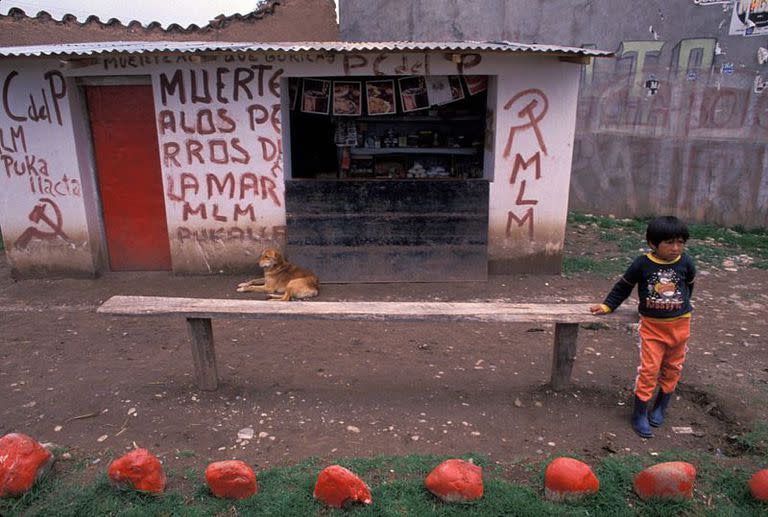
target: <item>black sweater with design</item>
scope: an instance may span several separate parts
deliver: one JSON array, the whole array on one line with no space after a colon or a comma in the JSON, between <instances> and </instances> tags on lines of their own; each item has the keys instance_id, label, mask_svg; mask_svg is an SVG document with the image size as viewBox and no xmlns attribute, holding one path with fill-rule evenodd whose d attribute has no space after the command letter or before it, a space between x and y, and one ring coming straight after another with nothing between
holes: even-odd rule
<instances>
[{"instance_id":1,"label":"black sweater with design","mask_svg":"<svg viewBox=\"0 0 768 517\"><path fill-rule=\"evenodd\" d=\"M622 304L631 293L635 285L638 284L639 312L642 316L664 319L676 318L692 312L691 300L696 272L695 265L691 257L685 254L672 262L664 262L649 253L636 258L609 293L603 303L613 311Z\"/></svg>"}]
</instances>

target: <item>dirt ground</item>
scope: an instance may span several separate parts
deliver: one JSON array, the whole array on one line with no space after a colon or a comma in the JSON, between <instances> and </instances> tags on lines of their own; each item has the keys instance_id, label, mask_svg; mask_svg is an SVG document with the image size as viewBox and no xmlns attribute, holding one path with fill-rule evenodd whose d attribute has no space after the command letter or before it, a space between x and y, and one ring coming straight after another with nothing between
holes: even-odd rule
<instances>
[{"instance_id":1,"label":"dirt ground","mask_svg":"<svg viewBox=\"0 0 768 517\"><path fill-rule=\"evenodd\" d=\"M183 318L108 317L94 312L100 303L117 294L234 298L253 298L234 289L242 276L175 277L167 273L111 273L95 280L11 280L4 256L0 257L0 434L19 431L63 447L94 471L106 469L106 461L137 444L160 455L170 470L181 471L214 460L239 458L258 468L297 463L311 456L327 460L352 456L479 453L506 465L542 460L558 453L597 459L613 453L651 454L659 450L680 449L728 455L738 453L732 438L765 414L768 389L768 271L753 269L734 271L702 267L697 280L693 334L682 383L665 427L650 441L637 437L629 426L631 391L637 360L637 336L621 328L581 328L571 390L555 393L548 389L554 329L550 326L459 323L454 324L213 320L221 385L217 392L200 392L191 380L192 360ZM486 283L322 285L319 300L582 302L600 302L614 280L581 273L571 278L556 276L493 276ZM590 244L569 233L569 252ZM238 442L238 431L253 428L253 439ZM691 427L692 435L673 431L677 427Z\"/></svg>"}]
</instances>

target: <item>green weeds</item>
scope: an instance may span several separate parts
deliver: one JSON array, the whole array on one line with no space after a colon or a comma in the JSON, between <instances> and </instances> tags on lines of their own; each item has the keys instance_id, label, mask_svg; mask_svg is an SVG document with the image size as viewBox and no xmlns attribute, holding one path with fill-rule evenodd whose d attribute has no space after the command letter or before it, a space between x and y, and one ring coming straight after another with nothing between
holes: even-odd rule
<instances>
[{"instance_id":1,"label":"green weeds","mask_svg":"<svg viewBox=\"0 0 768 517\"><path fill-rule=\"evenodd\" d=\"M645 233L648 218L620 219L584 214L570 213L568 217L569 229L584 237L575 242L566 241L563 272L566 276L582 272L592 273L604 276L614 276L623 272L636 256L646 250ZM735 268L753 267L768 269L768 229L746 230L740 227L728 228L705 224L689 224L691 237L687 244L687 249L700 265L717 268L728 267L729 260Z\"/></svg>"},{"instance_id":2,"label":"green weeds","mask_svg":"<svg viewBox=\"0 0 768 517\"><path fill-rule=\"evenodd\" d=\"M740 436L737 436L735 440L737 445L749 454L761 455L768 460L768 421L761 421L756 424L752 430Z\"/></svg>"},{"instance_id":3,"label":"green weeds","mask_svg":"<svg viewBox=\"0 0 768 517\"><path fill-rule=\"evenodd\" d=\"M623 257L608 257L602 260L590 257L566 256L563 261L563 274L567 276L583 272L592 273L607 277L614 276L624 271L629 264Z\"/></svg>"}]
</instances>

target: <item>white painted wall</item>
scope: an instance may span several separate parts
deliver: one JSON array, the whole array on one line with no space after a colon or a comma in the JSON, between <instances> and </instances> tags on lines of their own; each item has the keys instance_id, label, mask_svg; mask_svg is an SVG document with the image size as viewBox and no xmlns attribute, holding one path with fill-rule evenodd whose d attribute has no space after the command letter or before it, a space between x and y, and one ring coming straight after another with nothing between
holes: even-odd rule
<instances>
[{"instance_id":1,"label":"white painted wall","mask_svg":"<svg viewBox=\"0 0 768 517\"><path fill-rule=\"evenodd\" d=\"M90 275L96 271L84 206L81 168L77 158L70 108L71 85L57 68L57 61L4 60L0 68L0 185L0 223L10 265L16 273L45 273L49 271Z\"/></svg>"},{"instance_id":2,"label":"white painted wall","mask_svg":"<svg viewBox=\"0 0 768 517\"><path fill-rule=\"evenodd\" d=\"M489 233L489 260L513 260L532 255L554 256L562 252L567 211L580 66L568 63L530 59L527 63L519 65L525 72L500 74L496 83L497 103L497 117L495 139L495 177L490 190Z\"/></svg>"},{"instance_id":3,"label":"white painted wall","mask_svg":"<svg viewBox=\"0 0 768 517\"><path fill-rule=\"evenodd\" d=\"M497 134L486 142L486 162L494 168L490 204L489 253L492 260L516 259L539 254L558 254L563 246L580 66L552 58L493 54L482 55L480 63L465 55L458 64L443 52L354 55L309 54L299 55L258 54L216 57L212 61L191 63L188 58L164 57L99 58L96 65L60 72L68 76L115 76L139 74L152 76L169 237L175 272L214 272L249 267L264 247L284 243L285 208L279 84L286 77L393 75L455 75L461 73L492 76L489 106ZM32 191L27 176L0 171L2 179L9 187L0 194L1 218L9 258L19 268L68 261L93 268L96 253L87 242L89 231L82 195L67 194L53 198L62 209L66 239L32 240L34 249L48 251L34 260L29 252L12 247L29 223L28 214L42 196ZM70 115L64 98L60 103L61 123L23 121L28 153L48 159L50 177L83 183L79 171L89 171L88 164L78 164ZM42 59L0 63L0 80L7 83L8 106L15 117L25 112L30 91L35 99L51 86L42 78L48 69L55 69L59 61ZM0 114L0 125L6 140L17 125L4 108ZM23 151L3 151L4 155L23 156ZM15 69L20 73L8 83L8 77ZM511 182L518 155L517 177ZM536 178L536 159L540 167L540 177ZM52 253L54 249L64 249L64 255Z\"/></svg>"},{"instance_id":4,"label":"white painted wall","mask_svg":"<svg viewBox=\"0 0 768 517\"><path fill-rule=\"evenodd\" d=\"M158 128L161 166L163 171L166 208L173 268L177 272L210 272L252 265L263 248L269 245L282 246L285 226L285 206L279 87L281 74L278 67L247 62L239 64L210 63L203 66L184 64L154 71L153 80Z\"/></svg>"}]
</instances>

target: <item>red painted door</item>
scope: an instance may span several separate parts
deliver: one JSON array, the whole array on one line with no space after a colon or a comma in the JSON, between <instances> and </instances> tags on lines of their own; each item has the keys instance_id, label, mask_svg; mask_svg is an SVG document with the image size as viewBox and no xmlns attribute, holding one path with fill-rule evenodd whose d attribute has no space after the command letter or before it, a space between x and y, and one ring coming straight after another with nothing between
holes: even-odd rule
<instances>
[{"instance_id":1,"label":"red painted door","mask_svg":"<svg viewBox=\"0 0 768 517\"><path fill-rule=\"evenodd\" d=\"M116 271L139 270L171 270L170 248L167 227L151 85L127 85L122 86L90 86L86 88L97 172L111 270Z\"/></svg>"}]
</instances>

